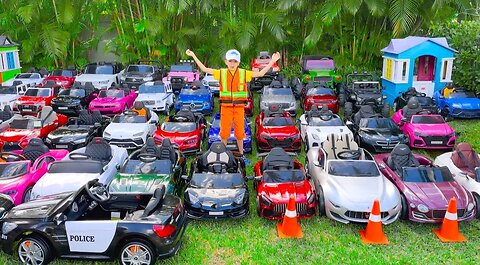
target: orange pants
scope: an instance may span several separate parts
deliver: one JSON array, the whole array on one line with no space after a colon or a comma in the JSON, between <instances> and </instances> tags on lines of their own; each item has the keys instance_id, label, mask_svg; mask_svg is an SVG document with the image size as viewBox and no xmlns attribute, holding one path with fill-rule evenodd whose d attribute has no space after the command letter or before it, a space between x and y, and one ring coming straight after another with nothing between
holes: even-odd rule
<instances>
[{"instance_id":1,"label":"orange pants","mask_svg":"<svg viewBox=\"0 0 480 265\"><path fill-rule=\"evenodd\" d=\"M222 140L227 140L230 136L232 125L233 121L234 134L237 140L243 140L246 136L244 126L244 116L245 108L243 104L231 105L221 104L220 119L220 130L219 134Z\"/></svg>"}]
</instances>

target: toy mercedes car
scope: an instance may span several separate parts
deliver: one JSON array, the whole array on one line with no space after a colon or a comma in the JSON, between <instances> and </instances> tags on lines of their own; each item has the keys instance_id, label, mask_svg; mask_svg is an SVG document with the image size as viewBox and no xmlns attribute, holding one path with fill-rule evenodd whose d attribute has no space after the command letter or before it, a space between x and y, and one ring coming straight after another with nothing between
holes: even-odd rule
<instances>
[{"instance_id":1,"label":"toy mercedes car","mask_svg":"<svg viewBox=\"0 0 480 265\"><path fill-rule=\"evenodd\" d=\"M295 194L297 216L301 218L305 218L314 216L317 208L315 191L305 173L304 167L298 160L294 160L291 156L296 154L287 154L282 148L276 147L269 152L262 161L257 162L254 167L255 178L255 182L254 186L257 192L256 203L257 214L262 217L273 219L279 219L283 218L291 194Z\"/></svg>"},{"instance_id":2,"label":"toy mercedes car","mask_svg":"<svg viewBox=\"0 0 480 265\"><path fill-rule=\"evenodd\" d=\"M95 181L90 181L72 192L60 194L25 203L15 207L8 197L0 194L1 213L0 224L3 228L0 243L2 249L5 253L16 255L21 263L28 264L47 264L57 256L65 258L104 259L118 258L121 264L144 264L153 265L158 257L163 258L175 255L179 250L187 223L185 211L181 201L177 196L166 194L164 187L157 189L148 201L142 201L134 197L127 201L117 202L104 185Z\"/></svg>"},{"instance_id":3,"label":"toy mercedes car","mask_svg":"<svg viewBox=\"0 0 480 265\"><path fill-rule=\"evenodd\" d=\"M442 90L439 90L434 93L433 97L438 106L441 110L441 114L445 117L464 118L480 118L480 100L475 92L460 89L456 89L451 93L449 93L447 97L442 94Z\"/></svg>"},{"instance_id":4,"label":"toy mercedes car","mask_svg":"<svg viewBox=\"0 0 480 265\"><path fill-rule=\"evenodd\" d=\"M29 86L21 84L21 81L15 81L18 82L10 86L3 86L3 84L0 88L0 108L4 108L6 106L10 106L8 107L13 108L15 102L19 97L23 95Z\"/></svg>"},{"instance_id":5,"label":"toy mercedes car","mask_svg":"<svg viewBox=\"0 0 480 265\"><path fill-rule=\"evenodd\" d=\"M127 66L120 78L122 84L126 84L129 88L137 90L141 85L147 82L157 81L161 81L163 77L167 75L166 69L162 63L158 61L139 60L136 64L132 64Z\"/></svg>"},{"instance_id":6,"label":"toy mercedes car","mask_svg":"<svg viewBox=\"0 0 480 265\"><path fill-rule=\"evenodd\" d=\"M120 84L120 76L124 73L124 68L122 64L117 62L100 62L96 63L91 63L86 66L82 74L77 77L75 81L80 83L83 87L87 82L91 82L96 89L106 89L113 86Z\"/></svg>"},{"instance_id":7,"label":"toy mercedes car","mask_svg":"<svg viewBox=\"0 0 480 265\"><path fill-rule=\"evenodd\" d=\"M379 166L383 174L397 187L401 194L402 208L400 218L417 222L428 223L441 223L444 218L451 198L455 198L457 205L457 213L458 221L474 220L476 213L476 209L472 195L453 179L451 174L447 167L439 167L433 166L430 160L424 156L413 154L406 144L397 144L390 154L380 154L375 156L375 160Z\"/></svg>"},{"instance_id":8,"label":"toy mercedes car","mask_svg":"<svg viewBox=\"0 0 480 265\"><path fill-rule=\"evenodd\" d=\"M205 115L209 115L212 114L214 107L214 97L210 91L209 87L205 86L200 82L196 82L182 88L178 96L175 101L175 111L179 111L183 106L190 106L191 110L195 112L200 112Z\"/></svg>"},{"instance_id":9,"label":"toy mercedes car","mask_svg":"<svg viewBox=\"0 0 480 265\"><path fill-rule=\"evenodd\" d=\"M373 201L378 198L380 205L380 219L383 224L389 224L398 219L402 206L399 191L388 179L381 174L372 156L366 151L358 146L349 135L338 135L332 134L322 143L322 148L316 147L309 150L306 157L307 171L313 181L318 200L319 215L325 215L334 220L342 223L357 222L363 223L368 222Z\"/></svg>"},{"instance_id":10,"label":"toy mercedes car","mask_svg":"<svg viewBox=\"0 0 480 265\"><path fill-rule=\"evenodd\" d=\"M209 123L210 126L207 137L208 141L207 142L207 150L214 142L221 141L220 134L219 136L220 128L220 114L218 113L214 115ZM253 144L252 143L252 133L250 124L251 124L250 120L245 116L244 124L244 128L246 137L243 141L243 148L245 153L251 153ZM232 150L238 150L236 139L234 135L234 130L232 125L231 133L227 143L227 149Z\"/></svg>"},{"instance_id":11,"label":"toy mercedes car","mask_svg":"<svg viewBox=\"0 0 480 265\"><path fill-rule=\"evenodd\" d=\"M268 86L263 88L262 93L260 97L259 104L259 111L261 112L269 109L273 105L279 108L288 112L292 117L296 117L297 113L297 107L295 98L292 91L291 87L286 86L278 81L274 81Z\"/></svg>"},{"instance_id":12,"label":"toy mercedes car","mask_svg":"<svg viewBox=\"0 0 480 265\"><path fill-rule=\"evenodd\" d=\"M299 129L296 127L296 123L289 113L271 105L270 109L262 112L258 115L255 121L256 130L257 148L258 151L269 151L275 147L281 147L288 151L296 152L301 150L301 137Z\"/></svg>"},{"instance_id":13,"label":"toy mercedes car","mask_svg":"<svg viewBox=\"0 0 480 265\"><path fill-rule=\"evenodd\" d=\"M195 219L215 219L236 218L243 217L249 214L249 196L248 187L245 178L245 171L243 161L237 158L228 150L222 142L217 142L211 145L210 149L193 161L189 177L183 176L184 180L188 183L184 195L185 203L185 207L189 217Z\"/></svg>"},{"instance_id":14,"label":"toy mercedes car","mask_svg":"<svg viewBox=\"0 0 480 265\"><path fill-rule=\"evenodd\" d=\"M172 107L173 109L175 96L172 89L170 82L166 81L156 81L154 82L147 82L139 86L138 95L135 101L141 101L148 108L152 111L158 112L162 112L168 116Z\"/></svg>"},{"instance_id":15,"label":"toy mercedes car","mask_svg":"<svg viewBox=\"0 0 480 265\"><path fill-rule=\"evenodd\" d=\"M113 116L117 114L120 114L132 107L137 95L134 90L122 87L123 88L113 88L101 90L98 94L98 97L91 101L89 105L89 111L92 112L97 109L102 115Z\"/></svg>"},{"instance_id":16,"label":"toy mercedes car","mask_svg":"<svg viewBox=\"0 0 480 265\"><path fill-rule=\"evenodd\" d=\"M60 91L56 98L52 98L51 104L52 108L58 113L77 116L80 110L87 109L91 101L97 97L98 93L93 86L85 85L87 86L81 87L75 86L68 89L64 89Z\"/></svg>"}]
</instances>

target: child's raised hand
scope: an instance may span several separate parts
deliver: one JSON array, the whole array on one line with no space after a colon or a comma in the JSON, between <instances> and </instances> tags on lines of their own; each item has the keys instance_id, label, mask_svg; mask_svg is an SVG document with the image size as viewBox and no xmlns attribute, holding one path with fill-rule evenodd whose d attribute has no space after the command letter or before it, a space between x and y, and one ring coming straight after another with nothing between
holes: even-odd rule
<instances>
[{"instance_id":1,"label":"child's raised hand","mask_svg":"<svg viewBox=\"0 0 480 265\"><path fill-rule=\"evenodd\" d=\"M186 52L187 55L191 57L193 57L195 55L194 52L189 49L187 49Z\"/></svg>"}]
</instances>

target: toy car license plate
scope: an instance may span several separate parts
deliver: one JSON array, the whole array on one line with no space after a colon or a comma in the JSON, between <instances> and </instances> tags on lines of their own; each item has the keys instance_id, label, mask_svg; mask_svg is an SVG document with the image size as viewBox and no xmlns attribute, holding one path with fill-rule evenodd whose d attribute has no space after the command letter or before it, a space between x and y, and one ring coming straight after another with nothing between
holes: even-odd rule
<instances>
[{"instance_id":1,"label":"toy car license plate","mask_svg":"<svg viewBox=\"0 0 480 265\"><path fill-rule=\"evenodd\" d=\"M443 141L431 141L431 144L443 144Z\"/></svg>"},{"instance_id":2,"label":"toy car license plate","mask_svg":"<svg viewBox=\"0 0 480 265\"><path fill-rule=\"evenodd\" d=\"M33 108L30 106L23 106L22 109L25 110L30 110Z\"/></svg>"},{"instance_id":3,"label":"toy car license plate","mask_svg":"<svg viewBox=\"0 0 480 265\"><path fill-rule=\"evenodd\" d=\"M56 145L56 148L68 148L68 145Z\"/></svg>"},{"instance_id":4,"label":"toy car license plate","mask_svg":"<svg viewBox=\"0 0 480 265\"><path fill-rule=\"evenodd\" d=\"M224 214L224 212L222 211L211 211L210 210L209 215L215 216L219 216Z\"/></svg>"},{"instance_id":5,"label":"toy car license plate","mask_svg":"<svg viewBox=\"0 0 480 265\"><path fill-rule=\"evenodd\" d=\"M66 110L69 108L67 107L58 107L58 109L62 110Z\"/></svg>"}]
</instances>

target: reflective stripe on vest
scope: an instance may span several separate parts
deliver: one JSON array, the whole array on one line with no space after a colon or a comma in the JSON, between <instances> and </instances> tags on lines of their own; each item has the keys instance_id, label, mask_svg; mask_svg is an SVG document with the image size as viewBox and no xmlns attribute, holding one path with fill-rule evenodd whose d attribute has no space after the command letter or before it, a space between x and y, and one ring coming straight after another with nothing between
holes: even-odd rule
<instances>
[{"instance_id":1,"label":"reflective stripe on vest","mask_svg":"<svg viewBox=\"0 0 480 265\"><path fill-rule=\"evenodd\" d=\"M241 100L247 100L248 96L247 90L245 89L246 77L246 69L238 69L238 84L234 84L236 73L233 75L228 73L229 69L220 69L220 85L221 87L219 95L221 101L226 101ZM231 78L229 81L229 77Z\"/></svg>"}]
</instances>

